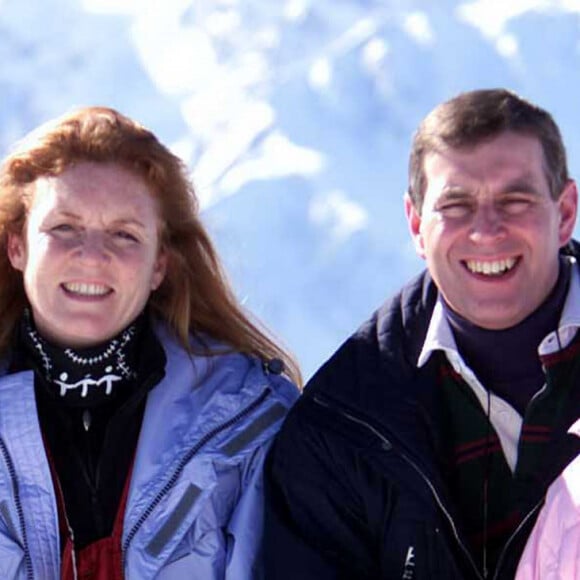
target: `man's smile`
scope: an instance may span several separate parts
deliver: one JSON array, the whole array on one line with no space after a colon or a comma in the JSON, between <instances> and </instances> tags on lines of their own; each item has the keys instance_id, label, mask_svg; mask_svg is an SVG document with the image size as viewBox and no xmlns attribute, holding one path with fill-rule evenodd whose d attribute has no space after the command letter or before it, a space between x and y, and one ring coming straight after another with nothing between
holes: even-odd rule
<instances>
[{"instance_id":1,"label":"man's smile","mask_svg":"<svg viewBox=\"0 0 580 580\"><path fill-rule=\"evenodd\" d=\"M512 257L507 259L497 260L467 260L463 262L467 269L471 272L477 274L482 274L486 276L500 276L511 270L518 262L520 258Z\"/></svg>"}]
</instances>

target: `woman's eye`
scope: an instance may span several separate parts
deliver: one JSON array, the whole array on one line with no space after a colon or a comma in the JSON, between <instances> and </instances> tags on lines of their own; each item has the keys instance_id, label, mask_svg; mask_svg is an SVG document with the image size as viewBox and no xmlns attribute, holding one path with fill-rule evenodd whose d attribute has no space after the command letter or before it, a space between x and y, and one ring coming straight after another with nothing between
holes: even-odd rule
<instances>
[{"instance_id":1,"label":"woman's eye","mask_svg":"<svg viewBox=\"0 0 580 580\"><path fill-rule=\"evenodd\" d=\"M131 233L127 231L121 230L117 230L119 231L114 231L113 234L114 238L117 239L124 241L134 242L138 242L139 241L137 237Z\"/></svg>"},{"instance_id":2,"label":"woman's eye","mask_svg":"<svg viewBox=\"0 0 580 580\"><path fill-rule=\"evenodd\" d=\"M63 223L52 227L51 229L53 232L62 233L71 233L75 232L75 228L70 224Z\"/></svg>"}]
</instances>

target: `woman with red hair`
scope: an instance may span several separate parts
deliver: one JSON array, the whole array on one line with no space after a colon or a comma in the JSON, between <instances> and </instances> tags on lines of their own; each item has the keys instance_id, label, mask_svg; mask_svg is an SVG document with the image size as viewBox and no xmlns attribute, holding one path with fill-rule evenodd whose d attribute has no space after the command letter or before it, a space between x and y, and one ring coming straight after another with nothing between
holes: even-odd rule
<instances>
[{"instance_id":1,"label":"woman with red hair","mask_svg":"<svg viewBox=\"0 0 580 580\"><path fill-rule=\"evenodd\" d=\"M5 160L0 170L0 409L0 575L4 578L168 578L238 579L260 577L258 552L262 518L261 473L265 453L287 410L296 397L300 376L296 364L242 309L229 288L214 249L201 222L196 199L184 165L150 131L110 108L92 107L76 111L35 130Z\"/></svg>"}]
</instances>

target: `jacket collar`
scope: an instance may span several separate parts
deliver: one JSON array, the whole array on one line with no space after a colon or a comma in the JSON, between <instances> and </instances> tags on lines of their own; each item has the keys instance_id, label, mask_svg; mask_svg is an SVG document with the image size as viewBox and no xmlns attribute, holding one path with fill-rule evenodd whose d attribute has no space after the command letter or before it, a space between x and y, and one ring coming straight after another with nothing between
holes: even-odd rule
<instances>
[{"instance_id":1,"label":"jacket collar","mask_svg":"<svg viewBox=\"0 0 580 580\"><path fill-rule=\"evenodd\" d=\"M551 354L568 346L575 336L580 325L580 267L572 267L570 286L563 310L558 329L546 336L539 346L539 354L543 356ZM570 258L576 266L578 261L574 258Z\"/></svg>"}]
</instances>

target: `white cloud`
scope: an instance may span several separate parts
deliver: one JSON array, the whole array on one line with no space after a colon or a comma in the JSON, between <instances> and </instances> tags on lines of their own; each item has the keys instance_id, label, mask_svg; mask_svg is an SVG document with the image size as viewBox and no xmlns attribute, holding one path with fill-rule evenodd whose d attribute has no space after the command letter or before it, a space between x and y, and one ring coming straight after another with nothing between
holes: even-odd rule
<instances>
[{"instance_id":1,"label":"white cloud","mask_svg":"<svg viewBox=\"0 0 580 580\"><path fill-rule=\"evenodd\" d=\"M192 132L201 142L206 143L222 137L228 133L231 127L244 124L244 118L260 121L256 131L263 130L262 123L265 115L270 118L272 111L270 106L258 99L252 89L263 83L269 73L268 64L259 52L249 52L239 59L236 63L218 66L213 72L213 76L182 100L182 114ZM251 107L253 102L257 103L255 107Z\"/></svg>"},{"instance_id":2,"label":"white cloud","mask_svg":"<svg viewBox=\"0 0 580 580\"><path fill-rule=\"evenodd\" d=\"M278 29L274 26L267 26L257 31L256 30L255 38L258 45L266 49L271 49L278 46L280 43L280 33Z\"/></svg>"},{"instance_id":3,"label":"white cloud","mask_svg":"<svg viewBox=\"0 0 580 580\"><path fill-rule=\"evenodd\" d=\"M334 41L330 45L330 51L334 53L343 53L361 45L376 34L378 25L376 20L372 18L360 18Z\"/></svg>"},{"instance_id":4,"label":"white cloud","mask_svg":"<svg viewBox=\"0 0 580 580\"><path fill-rule=\"evenodd\" d=\"M312 149L298 146L293 143L285 136L276 131L265 138L260 148L251 159L244 160L238 163L230 169L220 182L220 188L224 194L229 195L239 190L243 185L254 180L274 179L294 175L311 176L317 174L324 166L324 158L320 153Z\"/></svg>"},{"instance_id":5,"label":"white cloud","mask_svg":"<svg viewBox=\"0 0 580 580\"><path fill-rule=\"evenodd\" d=\"M434 41L434 34L429 21L427 14L423 12L417 11L406 15L403 23L403 27L407 34L419 44L426 46L432 45Z\"/></svg>"},{"instance_id":6,"label":"white cloud","mask_svg":"<svg viewBox=\"0 0 580 580\"><path fill-rule=\"evenodd\" d=\"M81 6L88 12L99 14L132 14L136 12L143 3L139 0L81 0Z\"/></svg>"},{"instance_id":7,"label":"white cloud","mask_svg":"<svg viewBox=\"0 0 580 580\"><path fill-rule=\"evenodd\" d=\"M133 38L142 64L158 88L165 94L176 95L188 93L203 84L209 82L219 68L211 38L202 28L182 26L177 18L173 20L170 15L160 16L155 12L148 17L144 16L136 21L133 30Z\"/></svg>"},{"instance_id":8,"label":"white cloud","mask_svg":"<svg viewBox=\"0 0 580 580\"><path fill-rule=\"evenodd\" d=\"M309 218L314 224L324 227L328 229L334 242L344 242L353 234L358 231L365 229L368 222L368 215L366 210L361 206L347 197L345 193L339 190L335 190L328 193L316 196L311 202L309 209Z\"/></svg>"},{"instance_id":9,"label":"white cloud","mask_svg":"<svg viewBox=\"0 0 580 580\"><path fill-rule=\"evenodd\" d=\"M561 3L553 0L475 0L468 3L464 3L457 7L457 14L460 19L472 25L481 31L483 35L489 38L497 38L502 35L508 22L513 19L531 11L545 11L550 8L556 7Z\"/></svg>"},{"instance_id":10,"label":"white cloud","mask_svg":"<svg viewBox=\"0 0 580 580\"><path fill-rule=\"evenodd\" d=\"M191 4L191 0L80 0L80 4L84 10L91 13L100 14L130 14L139 17L145 14L157 14L161 18L165 15L178 11L183 12ZM221 0L223 4L225 0Z\"/></svg>"},{"instance_id":11,"label":"white cloud","mask_svg":"<svg viewBox=\"0 0 580 580\"><path fill-rule=\"evenodd\" d=\"M307 0L287 0L284 6L283 14L285 19L292 22L297 22L303 20L306 16L310 7L309 4L311 3Z\"/></svg>"},{"instance_id":12,"label":"white cloud","mask_svg":"<svg viewBox=\"0 0 580 580\"><path fill-rule=\"evenodd\" d=\"M330 84L332 77L332 67L330 62L326 57L322 57L315 60L312 64L309 70L308 78L310 86L316 89L321 90L327 88Z\"/></svg>"},{"instance_id":13,"label":"white cloud","mask_svg":"<svg viewBox=\"0 0 580 580\"><path fill-rule=\"evenodd\" d=\"M517 56L519 51L518 43L516 37L510 34L502 34L497 38L495 43L498 53L507 58L511 59Z\"/></svg>"},{"instance_id":14,"label":"white cloud","mask_svg":"<svg viewBox=\"0 0 580 580\"><path fill-rule=\"evenodd\" d=\"M383 39L379 38L373 38L367 43L365 45L362 52L362 60L364 68L369 71L373 72L380 68L385 58L389 52L389 47Z\"/></svg>"},{"instance_id":15,"label":"white cloud","mask_svg":"<svg viewBox=\"0 0 580 580\"><path fill-rule=\"evenodd\" d=\"M246 154L251 147L253 142L259 135L264 133L274 123L275 113L271 106L265 102L254 101L247 103L239 108L236 116L232 116L223 126L221 130L213 132L213 137L195 166L196 181L204 186L208 186L215 183L242 157ZM198 133L194 129L194 136ZM190 115L196 115L195 111Z\"/></svg>"},{"instance_id":16,"label":"white cloud","mask_svg":"<svg viewBox=\"0 0 580 580\"><path fill-rule=\"evenodd\" d=\"M171 151L178 157L184 161L188 164L191 158L194 153L194 144L191 138L184 137L180 139L173 142L170 146Z\"/></svg>"},{"instance_id":17,"label":"white cloud","mask_svg":"<svg viewBox=\"0 0 580 580\"><path fill-rule=\"evenodd\" d=\"M580 13L580 0L561 0L560 4L563 9L570 12L575 12Z\"/></svg>"},{"instance_id":18,"label":"white cloud","mask_svg":"<svg viewBox=\"0 0 580 580\"><path fill-rule=\"evenodd\" d=\"M527 13L568 12L580 13L580 0L512 0L508 2L501 0L475 0L471 2L461 4L456 10L459 18L478 29L484 37L488 38L494 45L498 53L507 59L514 60L519 56L519 45L516 37L508 32L509 22Z\"/></svg>"},{"instance_id":19,"label":"white cloud","mask_svg":"<svg viewBox=\"0 0 580 580\"><path fill-rule=\"evenodd\" d=\"M211 35L215 37L225 37L229 35L237 33L237 32L242 22L238 11L232 10L226 10L222 11L216 11L210 14L205 21L204 26Z\"/></svg>"}]
</instances>

